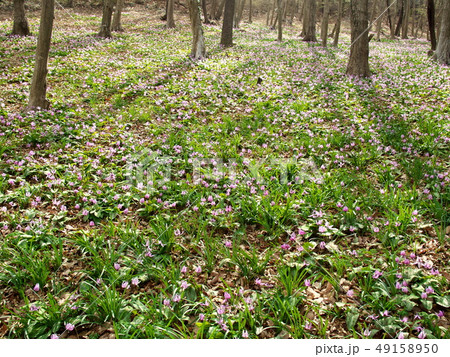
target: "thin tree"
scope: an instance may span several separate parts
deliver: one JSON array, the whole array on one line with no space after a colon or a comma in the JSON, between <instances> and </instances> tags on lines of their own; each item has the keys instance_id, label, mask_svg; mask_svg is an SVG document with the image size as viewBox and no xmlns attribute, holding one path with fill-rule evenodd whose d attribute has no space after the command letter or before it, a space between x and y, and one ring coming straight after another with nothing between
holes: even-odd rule
<instances>
[{"instance_id":1,"label":"thin tree","mask_svg":"<svg viewBox=\"0 0 450 357\"><path fill-rule=\"evenodd\" d=\"M282 42L282 18L283 14L282 9L282 0L277 0L278 14L278 39L277 37L278 42Z\"/></svg>"},{"instance_id":2,"label":"thin tree","mask_svg":"<svg viewBox=\"0 0 450 357\"><path fill-rule=\"evenodd\" d=\"M108 38L112 37L111 32L111 20L114 7L115 0L103 0L103 9L101 26L100 30L98 34L99 37Z\"/></svg>"},{"instance_id":3,"label":"thin tree","mask_svg":"<svg viewBox=\"0 0 450 357\"><path fill-rule=\"evenodd\" d=\"M377 0L375 0L373 1L377 1L379 5L379 12L380 14L377 20L376 27L376 37L377 41L380 41L381 32L382 28L382 23L384 15L383 11L384 11L382 4L382 2Z\"/></svg>"},{"instance_id":4,"label":"thin tree","mask_svg":"<svg viewBox=\"0 0 450 357\"><path fill-rule=\"evenodd\" d=\"M317 42L316 33L316 11L317 7L316 4L316 0L305 0L304 23L304 34L303 41L310 42Z\"/></svg>"},{"instance_id":5,"label":"thin tree","mask_svg":"<svg viewBox=\"0 0 450 357\"><path fill-rule=\"evenodd\" d=\"M369 56L368 20L368 0L351 0L350 5L351 37L351 47L349 60L346 73L348 75L366 77L370 75L369 64L368 60Z\"/></svg>"},{"instance_id":6,"label":"thin tree","mask_svg":"<svg viewBox=\"0 0 450 357\"><path fill-rule=\"evenodd\" d=\"M439 40L436 51L436 58L439 63L446 65L450 65L450 1L444 1L444 5L442 10L441 27L440 26Z\"/></svg>"},{"instance_id":7,"label":"thin tree","mask_svg":"<svg viewBox=\"0 0 450 357\"><path fill-rule=\"evenodd\" d=\"M434 0L428 0L427 3L427 14L429 30L429 34L431 43L431 51L435 51L436 49L437 43L436 36L436 32L435 27L436 29L435 18L435 5Z\"/></svg>"},{"instance_id":8,"label":"thin tree","mask_svg":"<svg viewBox=\"0 0 450 357\"><path fill-rule=\"evenodd\" d=\"M395 37L395 31L392 16L391 9L392 3L391 5L390 0L386 0L387 10L387 15L390 31L390 35L391 39L394 39Z\"/></svg>"},{"instance_id":9,"label":"thin tree","mask_svg":"<svg viewBox=\"0 0 450 357\"><path fill-rule=\"evenodd\" d=\"M167 7L167 20L166 27L170 29L170 28L174 28L176 27L174 19L174 0L168 0Z\"/></svg>"},{"instance_id":10,"label":"thin tree","mask_svg":"<svg viewBox=\"0 0 450 357\"><path fill-rule=\"evenodd\" d=\"M221 0L221 1L214 15L214 19L217 21L221 18L222 14L224 11L225 4L226 0Z\"/></svg>"},{"instance_id":11,"label":"thin tree","mask_svg":"<svg viewBox=\"0 0 450 357\"><path fill-rule=\"evenodd\" d=\"M25 12L24 0L13 0L13 24L12 35L23 36L27 36L31 34Z\"/></svg>"},{"instance_id":12,"label":"thin tree","mask_svg":"<svg viewBox=\"0 0 450 357\"><path fill-rule=\"evenodd\" d=\"M121 16L124 4L124 0L117 0L111 27L111 30L114 31L120 32L124 30L123 29L121 23Z\"/></svg>"},{"instance_id":13,"label":"thin tree","mask_svg":"<svg viewBox=\"0 0 450 357\"><path fill-rule=\"evenodd\" d=\"M333 46L337 47L339 39L341 24L343 8L343 0L339 0L338 5L338 15L337 19L335 32Z\"/></svg>"},{"instance_id":14,"label":"thin tree","mask_svg":"<svg viewBox=\"0 0 450 357\"><path fill-rule=\"evenodd\" d=\"M235 7L235 0L225 0L225 6L223 22L221 36L221 40L220 44L225 47L231 47L233 44L233 23Z\"/></svg>"},{"instance_id":15,"label":"thin tree","mask_svg":"<svg viewBox=\"0 0 450 357\"><path fill-rule=\"evenodd\" d=\"M252 23L252 14L253 10L252 5L252 0L249 0L249 14L248 23L252 24L250 23Z\"/></svg>"},{"instance_id":16,"label":"thin tree","mask_svg":"<svg viewBox=\"0 0 450 357\"><path fill-rule=\"evenodd\" d=\"M324 10L322 22L321 27L321 34L322 46L325 47L327 46L328 32L329 11L329 0L324 0Z\"/></svg>"},{"instance_id":17,"label":"thin tree","mask_svg":"<svg viewBox=\"0 0 450 357\"><path fill-rule=\"evenodd\" d=\"M191 27L193 37L192 46L190 57L197 60L204 58L206 54L206 50L203 31L200 13L200 5L199 0L189 0L189 11L190 15Z\"/></svg>"},{"instance_id":18,"label":"thin tree","mask_svg":"<svg viewBox=\"0 0 450 357\"><path fill-rule=\"evenodd\" d=\"M207 11L207 7L206 0L201 0L202 10L203 10L204 22L206 24L210 24L210 23Z\"/></svg>"},{"instance_id":19,"label":"thin tree","mask_svg":"<svg viewBox=\"0 0 450 357\"><path fill-rule=\"evenodd\" d=\"M411 8L410 7L410 0L404 0L406 1L405 8L403 15L402 30L402 34L401 38L404 39L408 39L408 37L409 21Z\"/></svg>"},{"instance_id":20,"label":"thin tree","mask_svg":"<svg viewBox=\"0 0 450 357\"><path fill-rule=\"evenodd\" d=\"M47 84L46 79L48 70L47 68L48 58L50 47L54 16L54 0L41 0L41 13L37 46L35 60L35 65L30 90L29 101L26 110L41 108L42 109L48 109L50 104L46 98Z\"/></svg>"}]
</instances>

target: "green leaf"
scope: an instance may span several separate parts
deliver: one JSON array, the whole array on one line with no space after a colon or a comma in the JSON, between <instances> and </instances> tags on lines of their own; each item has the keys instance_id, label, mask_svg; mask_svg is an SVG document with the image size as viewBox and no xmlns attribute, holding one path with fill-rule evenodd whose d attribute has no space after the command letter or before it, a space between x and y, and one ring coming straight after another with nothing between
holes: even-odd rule
<instances>
[{"instance_id":1,"label":"green leaf","mask_svg":"<svg viewBox=\"0 0 450 357\"><path fill-rule=\"evenodd\" d=\"M360 314L354 309L350 309L347 313L346 320L347 328L350 330L352 330L356 324L356 323L358 320Z\"/></svg>"},{"instance_id":2,"label":"green leaf","mask_svg":"<svg viewBox=\"0 0 450 357\"><path fill-rule=\"evenodd\" d=\"M426 308L424 309L431 310L433 305L432 301L423 299L421 301L423 306Z\"/></svg>"},{"instance_id":3,"label":"green leaf","mask_svg":"<svg viewBox=\"0 0 450 357\"><path fill-rule=\"evenodd\" d=\"M450 307L450 296L448 295L444 296L440 296L435 298L437 304L443 307L448 308Z\"/></svg>"}]
</instances>

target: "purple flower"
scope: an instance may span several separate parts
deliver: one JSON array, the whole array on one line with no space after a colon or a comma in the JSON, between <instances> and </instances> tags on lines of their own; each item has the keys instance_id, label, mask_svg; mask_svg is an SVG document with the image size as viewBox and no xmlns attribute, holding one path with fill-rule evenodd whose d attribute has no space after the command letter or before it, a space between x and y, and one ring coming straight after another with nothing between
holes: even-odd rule
<instances>
[{"instance_id":1,"label":"purple flower","mask_svg":"<svg viewBox=\"0 0 450 357\"><path fill-rule=\"evenodd\" d=\"M304 283L304 285L308 287L311 286L311 283L309 279L306 279Z\"/></svg>"},{"instance_id":2,"label":"purple flower","mask_svg":"<svg viewBox=\"0 0 450 357\"><path fill-rule=\"evenodd\" d=\"M318 230L320 233L323 233L327 231L326 227L324 226L320 226Z\"/></svg>"},{"instance_id":3,"label":"purple flower","mask_svg":"<svg viewBox=\"0 0 450 357\"><path fill-rule=\"evenodd\" d=\"M351 298L354 296L354 292L351 288L350 290L348 290L346 295Z\"/></svg>"},{"instance_id":4,"label":"purple flower","mask_svg":"<svg viewBox=\"0 0 450 357\"><path fill-rule=\"evenodd\" d=\"M68 322L65 326L65 329L69 331L73 331L75 327L73 324L69 323Z\"/></svg>"},{"instance_id":5,"label":"purple flower","mask_svg":"<svg viewBox=\"0 0 450 357\"><path fill-rule=\"evenodd\" d=\"M326 247L326 243L323 241L321 241L319 246L321 250L322 249L325 249Z\"/></svg>"},{"instance_id":6,"label":"purple flower","mask_svg":"<svg viewBox=\"0 0 450 357\"><path fill-rule=\"evenodd\" d=\"M382 272L381 272L378 270L376 270L373 275L373 278L376 279L378 279L381 275L382 277Z\"/></svg>"},{"instance_id":7,"label":"purple flower","mask_svg":"<svg viewBox=\"0 0 450 357\"><path fill-rule=\"evenodd\" d=\"M433 292L434 294L434 289L430 286L429 285L426 289L426 293L432 294Z\"/></svg>"},{"instance_id":8,"label":"purple flower","mask_svg":"<svg viewBox=\"0 0 450 357\"><path fill-rule=\"evenodd\" d=\"M115 264L114 262L114 269L118 271L120 268L120 264L116 262Z\"/></svg>"},{"instance_id":9,"label":"purple flower","mask_svg":"<svg viewBox=\"0 0 450 357\"><path fill-rule=\"evenodd\" d=\"M178 302L182 299L181 298L179 294L175 294L172 299L174 302Z\"/></svg>"},{"instance_id":10,"label":"purple flower","mask_svg":"<svg viewBox=\"0 0 450 357\"><path fill-rule=\"evenodd\" d=\"M122 288L127 289L129 288L129 283L126 281L124 281L121 285Z\"/></svg>"},{"instance_id":11,"label":"purple flower","mask_svg":"<svg viewBox=\"0 0 450 357\"><path fill-rule=\"evenodd\" d=\"M426 292L422 292L424 293L421 293L421 298L423 299L427 299L428 296Z\"/></svg>"},{"instance_id":12,"label":"purple flower","mask_svg":"<svg viewBox=\"0 0 450 357\"><path fill-rule=\"evenodd\" d=\"M163 305L166 306L170 306L171 303L169 299L164 299L163 301Z\"/></svg>"},{"instance_id":13,"label":"purple flower","mask_svg":"<svg viewBox=\"0 0 450 357\"><path fill-rule=\"evenodd\" d=\"M228 240L226 240L225 243L225 247L230 248L232 247L232 242Z\"/></svg>"},{"instance_id":14,"label":"purple flower","mask_svg":"<svg viewBox=\"0 0 450 357\"><path fill-rule=\"evenodd\" d=\"M39 309L39 307L33 304L33 305L30 306L30 311L38 311Z\"/></svg>"},{"instance_id":15,"label":"purple flower","mask_svg":"<svg viewBox=\"0 0 450 357\"><path fill-rule=\"evenodd\" d=\"M206 316L202 313L200 313L199 316L199 321L202 321L200 322L204 321L205 317Z\"/></svg>"},{"instance_id":16,"label":"purple flower","mask_svg":"<svg viewBox=\"0 0 450 357\"><path fill-rule=\"evenodd\" d=\"M187 272L187 267L185 266L183 266L180 271L183 275L184 274Z\"/></svg>"},{"instance_id":17,"label":"purple flower","mask_svg":"<svg viewBox=\"0 0 450 357\"><path fill-rule=\"evenodd\" d=\"M40 290L40 284L38 283L37 282L33 288L34 291L37 292Z\"/></svg>"},{"instance_id":18,"label":"purple flower","mask_svg":"<svg viewBox=\"0 0 450 357\"><path fill-rule=\"evenodd\" d=\"M50 339L59 339L59 336L56 334L52 334L50 337Z\"/></svg>"},{"instance_id":19,"label":"purple flower","mask_svg":"<svg viewBox=\"0 0 450 357\"><path fill-rule=\"evenodd\" d=\"M139 284L139 280L138 278L134 278L131 280L131 284L135 286L137 286Z\"/></svg>"},{"instance_id":20,"label":"purple flower","mask_svg":"<svg viewBox=\"0 0 450 357\"><path fill-rule=\"evenodd\" d=\"M242 338L248 338L249 336L248 331L247 330L243 330L242 334Z\"/></svg>"},{"instance_id":21,"label":"purple flower","mask_svg":"<svg viewBox=\"0 0 450 357\"><path fill-rule=\"evenodd\" d=\"M310 322L306 322L304 328L306 330L311 330L312 328L312 323Z\"/></svg>"},{"instance_id":22,"label":"purple flower","mask_svg":"<svg viewBox=\"0 0 450 357\"><path fill-rule=\"evenodd\" d=\"M285 250L289 250L290 249L290 245L286 243L285 243L281 245L281 249Z\"/></svg>"},{"instance_id":23,"label":"purple flower","mask_svg":"<svg viewBox=\"0 0 450 357\"><path fill-rule=\"evenodd\" d=\"M427 335L426 334L423 328L422 327L421 331L418 336L419 339L425 339Z\"/></svg>"},{"instance_id":24,"label":"purple flower","mask_svg":"<svg viewBox=\"0 0 450 357\"><path fill-rule=\"evenodd\" d=\"M224 299L227 300L231 299L231 296L228 292L224 292Z\"/></svg>"},{"instance_id":25,"label":"purple flower","mask_svg":"<svg viewBox=\"0 0 450 357\"><path fill-rule=\"evenodd\" d=\"M183 281L182 280L181 285L182 290L188 289L186 288L190 285L185 281Z\"/></svg>"},{"instance_id":26,"label":"purple flower","mask_svg":"<svg viewBox=\"0 0 450 357\"><path fill-rule=\"evenodd\" d=\"M364 336L369 337L371 333L370 330L366 329L365 329L363 333Z\"/></svg>"},{"instance_id":27,"label":"purple flower","mask_svg":"<svg viewBox=\"0 0 450 357\"><path fill-rule=\"evenodd\" d=\"M400 332L398 336L398 339L404 339L405 337L403 333L404 332Z\"/></svg>"}]
</instances>

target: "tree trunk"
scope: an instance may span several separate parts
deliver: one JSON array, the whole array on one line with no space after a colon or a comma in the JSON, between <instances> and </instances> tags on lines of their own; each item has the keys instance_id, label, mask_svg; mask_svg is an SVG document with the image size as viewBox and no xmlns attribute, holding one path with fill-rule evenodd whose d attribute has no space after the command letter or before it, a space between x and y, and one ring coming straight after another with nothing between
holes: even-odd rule
<instances>
[{"instance_id":1,"label":"tree trunk","mask_svg":"<svg viewBox=\"0 0 450 357\"><path fill-rule=\"evenodd\" d=\"M316 33L315 29L316 25L316 0L305 0L306 2L305 7L304 18L304 22L305 24L304 29L305 33L304 34L303 41L308 42L315 42L317 41L316 37Z\"/></svg>"},{"instance_id":2,"label":"tree trunk","mask_svg":"<svg viewBox=\"0 0 450 357\"><path fill-rule=\"evenodd\" d=\"M410 16L410 0L404 0L406 1L405 8L403 15L402 31L402 35L401 38L404 39L408 39L409 18Z\"/></svg>"},{"instance_id":3,"label":"tree trunk","mask_svg":"<svg viewBox=\"0 0 450 357\"><path fill-rule=\"evenodd\" d=\"M13 11L14 12L13 17L13 26L12 35L23 36L28 36L31 34L29 29L29 25L26 17L24 4L24 0L14 0L13 3L14 8Z\"/></svg>"},{"instance_id":4,"label":"tree trunk","mask_svg":"<svg viewBox=\"0 0 450 357\"><path fill-rule=\"evenodd\" d=\"M341 23L342 15L343 0L339 0L338 7L338 16L336 24L335 36L334 39L333 46L337 47L338 45L339 38L340 32Z\"/></svg>"},{"instance_id":5,"label":"tree trunk","mask_svg":"<svg viewBox=\"0 0 450 357\"><path fill-rule=\"evenodd\" d=\"M239 0L236 7L235 16L234 27L238 29L242 18L243 11L245 4L245 0Z\"/></svg>"},{"instance_id":6,"label":"tree trunk","mask_svg":"<svg viewBox=\"0 0 450 357\"><path fill-rule=\"evenodd\" d=\"M436 49L437 44L435 26L436 28L435 21L435 5L434 0L428 0L427 3L427 13L429 29L429 33L431 44L431 51L435 51Z\"/></svg>"},{"instance_id":7,"label":"tree trunk","mask_svg":"<svg viewBox=\"0 0 450 357\"><path fill-rule=\"evenodd\" d=\"M398 12L398 21L395 30L395 36L400 36L400 32L403 20L404 15L404 0L398 0L401 1L400 8Z\"/></svg>"},{"instance_id":8,"label":"tree trunk","mask_svg":"<svg viewBox=\"0 0 450 357\"><path fill-rule=\"evenodd\" d=\"M37 108L48 109L50 104L46 97L47 83L46 83L48 56L50 48L54 16L54 0L41 0L41 14L37 47L36 52L34 71L33 74L28 105L26 109L29 110Z\"/></svg>"},{"instance_id":9,"label":"tree trunk","mask_svg":"<svg viewBox=\"0 0 450 357\"><path fill-rule=\"evenodd\" d=\"M251 25L252 21L252 0L250 0L249 3L249 16L248 21Z\"/></svg>"},{"instance_id":10,"label":"tree trunk","mask_svg":"<svg viewBox=\"0 0 450 357\"><path fill-rule=\"evenodd\" d=\"M233 44L233 22L235 7L235 0L225 0L225 4L223 24L222 29L221 36L221 40L220 44L225 47L231 47Z\"/></svg>"},{"instance_id":11,"label":"tree trunk","mask_svg":"<svg viewBox=\"0 0 450 357\"><path fill-rule=\"evenodd\" d=\"M214 18L216 21L220 19L224 10L226 0L222 0L214 16Z\"/></svg>"},{"instance_id":12,"label":"tree trunk","mask_svg":"<svg viewBox=\"0 0 450 357\"><path fill-rule=\"evenodd\" d=\"M381 1L375 0L373 1L377 1L379 4L379 10L380 14L377 21L376 28L376 40L379 41L380 41L381 32L382 28L382 22L385 14L381 15L383 13L384 9Z\"/></svg>"},{"instance_id":13,"label":"tree trunk","mask_svg":"<svg viewBox=\"0 0 450 357\"><path fill-rule=\"evenodd\" d=\"M120 32L124 30L123 29L121 25L121 17L122 11L124 4L124 0L117 0L111 28L112 31L116 31Z\"/></svg>"},{"instance_id":14,"label":"tree trunk","mask_svg":"<svg viewBox=\"0 0 450 357\"><path fill-rule=\"evenodd\" d=\"M109 38L112 37L111 32L111 21L114 5L115 0L103 0L103 10L101 26L98 36L105 38Z\"/></svg>"},{"instance_id":15,"label":"tree trunk","mask_svg":"<svg viewBox=\"0 0 450 357\"><path fill-rule=\"evenodd\" d=\"M329 0L325 0L324 3L324 10L322 22L321 27L321 32L322 46L325 47L327 46L328 32L329 11Z\"/></svg>"},{"instance_id":16,"label":"tree trunk","mask_svg":"<svg viewBox=\"0 0 450 357\"><path fill-rule=\"evenodd\" d=\"M204 22L206 24L210 24L209 18L208 17L206 0L201 0L202 10L203 10Z\"/></svg>"},{"instance_id":17,"label":"tree trunk","mask_svg":"<svg viewBox=\"0 0 450 357\"><path fill-rule=\"evenodd\" d=\"M373 23L376 18L377 11L376 10L376 6L377 0L373 0L372 6L372 10L370 16L369 31L372 31L372 27Z\"/></svg>"},{"instance_id":18,"label":"tree trunk","mask_svg":"<svg viewBox=\"0 0 450 357\"><path fill-rule=\"evenodd\" d=\"M174 19L174 0L168 0L167 9L167 20L166 27L170 29L174 28L176 27Z\"/></svg>"},{"instance_id":19,"label":"tree trunk","mask_svg":"<svg viewBox=\"0 0 450 357\"><path fill-rule=\"evenodd\" d=\"M283 14L282 9L282 0L277 0L277 5L278 11L277 15L278 19L278 36L277 38L278 42L282 42L282 18Z\"/></svg>"},{"instance_id":20,"label":"tree trunk","mask_svg":"<svg viewBox=\"0 0 450 357\"><path fill-rule=\"evenodd\" d=\"M350 52L350 56L347 68L347 75L367 77L370 75L369 64L368 60L369 56L368 22L368 0L351 0L350 4L351 8L350 20L351 22L351 41L352 43Z\"/></svg>"},{"instance_id":21,"label":"tree trunk","mask_svg":"<svg viewBox=\"0 0 450 357\"><path fill-rule=\"evenodd\" d=\"M394 39L395 37L395 33L393 21L392 16L391 8L392 4L391 5L390 0L386 0L387 8L387 15L390 31L390 35L391 39Z\"/></svg>"},{"instance_id":22,"label":"tree trunk","mask_svg":"<svg viewBox=\"0 0 450 357\"><path fill-rule=\"evenodd\" d=\"M204 58L206 54L206 50L203 31L200 14L199 4L199 0L189 0L189 11L190 15L191 27L193 37L192 46L190 57L196 60Z\"/></svg>"},{"instance_id":23,"label":"tree trunk","mask_svg":"<svg viewBox=\"0 0 450 357\"><path fill-rule=\"evenodd\" d=\"M446 65L450 65L450 1L444 1L443 13L442 14L440 32L439 37L439 41L437 45L436 54L436 58L439 63Z\"/></svg>"}]
</instances>

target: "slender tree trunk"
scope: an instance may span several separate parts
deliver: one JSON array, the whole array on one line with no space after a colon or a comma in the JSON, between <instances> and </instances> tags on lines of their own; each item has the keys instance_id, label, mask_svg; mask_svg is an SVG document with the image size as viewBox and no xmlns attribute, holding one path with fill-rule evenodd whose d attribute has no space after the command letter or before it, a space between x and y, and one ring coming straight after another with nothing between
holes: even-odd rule
<instances>
[{"instance_id":1,"label":"slender tree trunk","mask_svg":"<svg viewBox=\"0 0 450 357\"><path fill-rule=\"evenodd\" d=\"M48 109L50 104L46 98L47 82L46 84L48 56L50 48L54 16L54 0L41 0L41 14L37 47L36 52L34 71L33 74L28 105L26 109L29 110L37 108Z\"/></svg>"},{"instance_id":2,"label":"slender tree trunk","mask_svg":"<svg viewBox=\"0 0 450 357\"><path fill-rule=\"evenodd\" d=\"M387 15L390 31L390 35L391 39L394 39L395 37L395 31L392 16L391 5L390 0L386 0L387 10Z\"/></svg>"},{"instance_id":3,"label":"slender tree trunk","mask_svg":"<svg viewBox=\"0 0 450 357\"><path fill-rule=\"evenodd\" d=\"M370 75L369 64L368 60L369 56L368 22L368 0L351 0L350 4L351 8L351 38L352 46L351 44L350 56L347 68L347 75L366 77Z\"/></svg>"},{"instance_id":4,"label":"slender tree trunk","mask_svg":"<svg viewBox=\"0 0 450 357\"><path fill-rule=\"evenodd\" d=\"M215 13L217 9L217 0L212 0L210 11L211 19L213 20L215 16Z\"/></svg>"},{"instance_id":5,"label":"slender tree trunk","mask_svg":"<svg viewBox=\"0 0 450 357\"><path fill-rule=\"evenodd\" d=\"M415 1L412 1L411 8L411 34L414 38L415 37L416 19L416 10Z\"/></svg>"},{"instance_id":6,"label":"slender tree trunk","mask_svg":"<svg viewBox=\"0 0 450 357\"><path fill-rule=\"evenodd\" d=\"M277 37L278 42L282 42L282 18L283 14L282 9L282 0L277 0L278 14L278 39Z\"/></svg>"},{"instance_id":7,"label":"slender tree trunk","mask_svg":"<svg viewBox=\"0 0 450 357\"><path fill-rule=\"evenodd\" d=\"M220 19L224 10L226 0L222 0L220 3L214 16L214 18L216 21Z\"/></svg>"},{"instance_id":8,"label":"slender tree trunk","mask_svg":"<svg viewBox=\"0 0 450 357\"><path fill-rule=\"evenodd\" d=\"M272 13L270 24L271 29L275 24L276 18L275 16L276 12L276 10L275 12L276 6L276 0L273 0Z\"/></svg>"},{"instance_id":9,"label":"slender tree trunk","mask_svg":"<svg viewBox=\"0 0 450 357\"><path fill-rule=\"evenodd\" d=\"M235 20L234 27L238 29L242 18L243 10L245 5L245 1L247 0L239 0L239 1L236 7L235 14Z\"/></svg>"},{"instance_id":10,"label":"slender tree trunk","mask_svg":"<svg viewBox=\"0 0 450 357\"><path fill-rule=\"evenodd\" d=\"M103 0L103 12L101 26L98 36L106 38L108 38L112 37L111 32L111 21L114 5L115 0Z\"/></svg>"},{"instance_id":11,"label":"slender tree trunk","mask_svg":"<svg viewBox=\"0 0 450 357\"><path fill-rule=\"evenodd\" d=\"M370 16L369 31L372 31L372 25L375 19L377 14L376 7L377 1L375 0L373 0L371 13Z\"/></svg>"},{"instance_id":12,"label":"slender tree trunk","mask_svg":"<svg viewBox=\"0 0 450 357\"><path fill-rule=\"evenodd\" d=\"M439 63L446 65L450 65L450 1L444 1L443 10L439 35L439 41L437 45L436 54L436 58Z\"/></svg>"},{"instance_id":13,"label":"slender tree trunk","mask_svg":"<svg viewBox=\"0 0 450 357\"><path fill-rule=\"evenodd\" d=\"M252 21L252 12L253 10L252 5L252 1L254 0L249 0L249 16L248 21L251 25Z\"/></svg>"},{"instance_id":14,"label":"slender tree trunk","mask_svg":"<svg viewBox=\"0 0 450 357\"><path fill-rule=\"evenodd\" d=\"M170 29L174 28L176 27L174 19L174 0L168 0L167 7L167 20L166 27Z\"/></svg>"},{"instance_id":15,"label":"slender tree trunk","mask_svg":"<svg viewBox=\"0 0 450 357\"><path fill-rule=\"evenodd\" d=\"M305 32L304 36L303 41L308 42L315 42L317 41L315 28L316 28L316 12L317 8L316 4L316 0L306 0L304 17L305 27Z\"/></svg>"},{"instance_id":16,"label":"slender tree trunk","mask_svg":"<svg viewBox=\"0 0 450 357\"><path fill-rule=\"evenodd\" d=\"M206 50L203 31L201 19L200 14L200 8L199 0L189 0L189 11L190 15L191 27L193 37L192 46L190 57L197 60L204 58L206 54Z\"/></svg>"},{"instance_id":17,"label":"slender tree trunk","mask_svg":"<svg viewBox=\"0 0 450 357\"><path fill-rule=\"evenodd\" d=\"M379 17L377 21L376 28L376 40L379 41L380 41L382 26L383 19L385 15L380 15L382 14L384 10L382 1L375 0L373 1L377 1L379 5L379 13L380 13Z\"/></svg>"},{"instance_id":18,"label":"slender tree trunk","mask_svg":"<svg viewBox=\"0 0 450 357\"><path fill-rule=\"evenodd\" d=\"M235 0L225 0L225 6L223 23L221 35L221 40L220 44L225 47L231 47L233 44L233 22L235 7Z\"/></svg>"},{"instance_id":19,"label":"slender tree trunk","mask_svg":"<svg viewBox=\"0 0 450 357\"><path fill-rule=\"evenodd\" d=\"M124 30L123 29L121 25L121 16L124 4L124 0L117 0L111 28L112 31L116 31L120 32Z\"/></svg>"},{"instance_id":20,"label":"slender tree trunk","mask_svg":"<svg viewBox=\"0 0 450 357\"><path fill-rule=\"evenodd\" d=\"M324 10L322 22L321 27L321 32L322 46L325 47L327 46L328 32L329 11L329 0L325 0L324 3Z\"/></svg>"},{"instance_id":21,"label":"slender tree trunk","mask_svg":"<svg viewBox=\"0 0 450 357\"><path fill-rule=\"evenodd\" d=\"M402 32L402 39L408 39L409 18L410 16L410 0L405 0L406 3L403 15Z\"/></svg>"},{"instance_id":22,"label":"slender tree trunk","mask_svg":"<svg viewBox=\"0 0 450 357\"><path fill-rule=\"evenodd\" d=\"M202 10L203 10L204 22L206 24L210 24L209 18L208 17L206 0L201 0Z\"/></svg>"},{"instance_id":23,"label":"slender tree trunk","mask_svg":"<svg viewBox=\"0 0 450 357\"><path fill-rule=\"evenodd\" d=\"M27 36L31 34L29 29L29 25L26 17L24 4L24 0L13 0L13 26L12 35L23 36Z\"/></svg>"},{"instance_id":24,"label":"slender tree trunk","mask_svg":"<svg viewBox=\"0 0 450 357\"><path fill-rule=\"evenodd\" d=\"M437 46L436 33L435 29L436 25L435 24L435 5L434 0L428 0L427 3L427 13L429 29L429 35L431 43L431 51L435 51Z\"/></svg>"},{"instance_id":25,"label":"slender tree trunk","mask_svg":"<svg viewBox=\"0 0 450 357\"><path fill-rule=\"evenodd\" d=\"M343 0L339 0L338 7L338 18L337 18L335 34L334 39L333 46L337 47L338 45L339 38L340 32L341 22L343 9Z\"/></svg>"},{"instance_id":26,"label":"slender tree trunk","mask_svg":"<svg viewBox=\"0 0 450 357\"><path fill-rule=\"evenodd\" d=\"M401 1L400 8L398 14L398 21L395 30L395 36L400 36L400 32L404 16L404 0L398 0Z\"/></svg>"}]
</instances>

